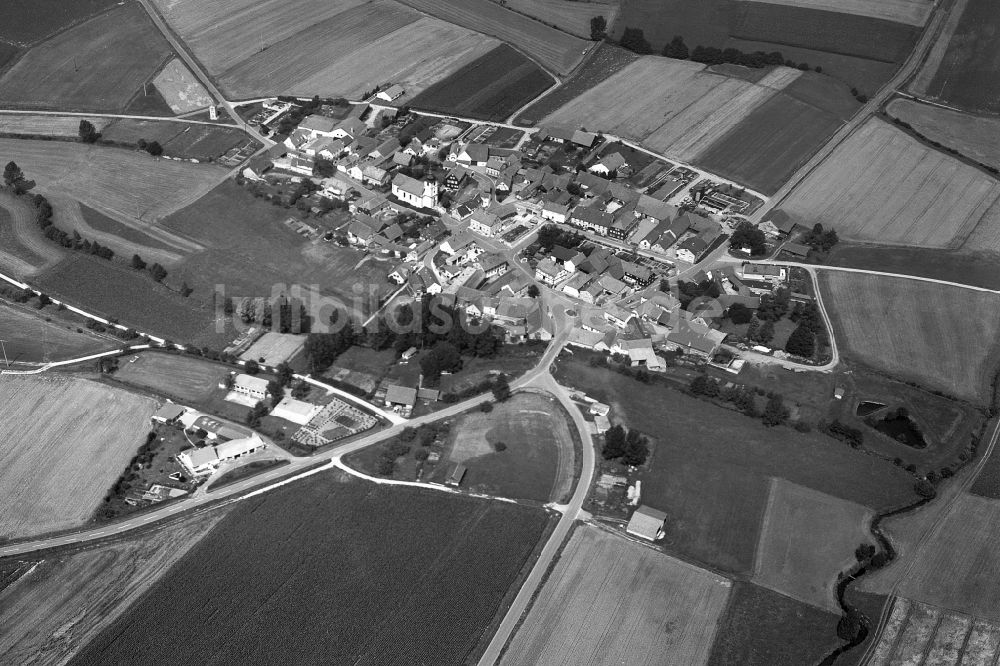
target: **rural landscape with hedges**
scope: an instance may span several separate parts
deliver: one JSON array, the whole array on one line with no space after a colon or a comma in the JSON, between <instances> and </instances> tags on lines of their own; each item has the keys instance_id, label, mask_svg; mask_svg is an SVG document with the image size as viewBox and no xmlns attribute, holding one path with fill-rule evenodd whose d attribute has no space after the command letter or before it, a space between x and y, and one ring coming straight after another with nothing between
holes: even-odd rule
<instances>
[{"instance_id":1,"label":"rural landscape with hedges","mask_svg":"<svg viewBox=\"0 0 1000 666\"><path fill-rule=\"evenodd\" d=\"M0 493L0 664L378 664L780 666L995 666L1000 654L1000 253L1000 7L986 0L14 0L0 4Z\"/></svg>"}]
</instances>

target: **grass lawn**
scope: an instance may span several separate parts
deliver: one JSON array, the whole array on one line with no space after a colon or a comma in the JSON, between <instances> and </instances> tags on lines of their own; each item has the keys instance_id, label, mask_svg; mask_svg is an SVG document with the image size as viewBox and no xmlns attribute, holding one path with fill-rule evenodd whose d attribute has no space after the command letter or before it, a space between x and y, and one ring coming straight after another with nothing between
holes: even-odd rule
<instances>
[{"instance_id":1,"label":"grass lawn","mask_svg":"<svg viewBox=\"0 0 1000 666\"><path fill-rule=\"evenodd\" d=\"M841 644L835 633L839 615L821 610L762 587L738 580L734 585L725 614L721 618L716 640L708 662L714 666L773 666L779 664L806 664L817 663L827 654Z\"/></svg>"},{"instance_id":2,"label":"grass lawn","mask_svg":"<svg viewBox=\"0 0 1000 666\"><path fill-rule=\"evenodd\" d=\"M579 388L612 407L612 417L654 438L653 456L638 476L642 481L643 503L668 512L666 546L668 550L735 573L748 573L753 567L756 543L767 500L769 477L773 476L875 509L899 506L913 500L912 478L897 467L815 432L800 433L786 427L766 428L757 420L688 395L660 383L647 384L573 360L560 360L557 377L563 385Z\"/></svg>"},{"instance_id":3,"label":"grass lawn","mask_svg":"<svg viewBox=\"0 0 1000 666\"><path fill-rule=\"evenodd\" d=\"M130 362L131 356L121 359L119 370L113 375L116 380L150 389L156 392L190 402L201 402L209 399L220 390L217 385L229 375L230 369L226 366L190 356L152 352L137 354L137 360Z\"/></svg>"}]
</instances>

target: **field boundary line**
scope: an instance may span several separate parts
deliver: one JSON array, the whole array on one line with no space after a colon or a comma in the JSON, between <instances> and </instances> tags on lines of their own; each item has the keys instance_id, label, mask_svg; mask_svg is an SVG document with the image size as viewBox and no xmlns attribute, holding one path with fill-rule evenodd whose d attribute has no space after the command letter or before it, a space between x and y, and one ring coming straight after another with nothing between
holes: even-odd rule
<instances>
[{"instance_id":1,"label":"field boundary line","mask_svg":"<svg viewBox=\"0 0 1000 666\"><path fill-rule=\"evenodd\" d=\"M36 115L47 116L63 116L89 118L99 118L130 119L148 121L157 121L205 125L243 130L243 126L206 121L192 120L177 116L150 116L126 114L99 113L68 111L36 110L32 109L22 110L6 108L0 110L0 115L7 115L30 116ZM69 141L76 141L75 137L65 137Z\"/></svg>"}]
</instances>

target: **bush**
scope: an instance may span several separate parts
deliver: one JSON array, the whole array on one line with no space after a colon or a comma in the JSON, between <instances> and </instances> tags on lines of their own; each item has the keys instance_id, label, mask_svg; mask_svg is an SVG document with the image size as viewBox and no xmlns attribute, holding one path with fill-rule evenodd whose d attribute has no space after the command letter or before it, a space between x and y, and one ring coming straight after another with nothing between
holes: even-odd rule
<instances>
[{"instance_id":1,"label":"bush","mask_svg":"<svg viewBox=\"0 0 1000 666\"><path fill-rule=\"evenodd\" d=\"M425 461L429 458L430 452L425 448L420 447L415 453L414 456L417 461L421 462Z\"/></svg>"},{"instance_id":2,"label":"bush","mask_svg":"<svg viewBox=\"0 0 1000 666\"><path fill-rule=\"evenodd\" d=\"M493 408L493 403L486 401L480 405L480 411L484 413L488 413L492 412Z\"/></svg>"},{"instance_id":3,"label":"bush","mask_svg":"<svg viewBox=\"0 0 1000 666\"><path fill-rule=\"evenodd\" d=\"M504 451L507 449L507 445L503 442L501 441L497 441L493 446L495 451L500 452Z\"/></svg>"}]
</instances>

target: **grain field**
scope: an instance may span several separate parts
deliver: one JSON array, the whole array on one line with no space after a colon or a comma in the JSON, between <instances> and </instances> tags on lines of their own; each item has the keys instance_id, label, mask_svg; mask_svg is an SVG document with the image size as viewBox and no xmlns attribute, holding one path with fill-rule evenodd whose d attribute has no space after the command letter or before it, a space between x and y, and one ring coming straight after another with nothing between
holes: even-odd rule
<instances>
[{"instance_id":1,"label":"grain field","mask_svg":"<svg viewBox=\"0 0 1000 666\"><path fill-rule=\"evenodd\" d=\"M82 117L74 116L0 114L0 135L61 137L74 138L79 137L79 127ZM99 132L110 123L108 118L86 118Z\"/></svg>"},{"instance_id":2,"label":"grain field","mask_svg":"<svg viewBox=\"0 0 1000 666\"><path fill-rule=\"evenodd\" d=\"M915 101L907 98L896 98L885 108L888 114L905 122L925 137L976 161L995 167L1000 167L1000 119L993 117L982 117Z\"/></svg>"},{"instance_id":3,"label":"grain field","mask_svg":"<svg viewBox=\"0 0 1000 666\"><path fill-rule=\"evenodd\" d=\"M582 2L575 0L506 0L503 4L507 7L585 39L590 39L590 20L601 15L609 28L613 25L619 10L617 3Z\"/></svg>"},{"instance_id":4,"label":"grain field","mask_svg":"<svg viewBox=\"0 0 1000 666\"><path fill-rule=\"evenodd\" d=\"M933 0L747 0L772 4L851 14L872 18L888 20L915 26L924 26L934 6Z\"/></svg>"}]
</instances>

